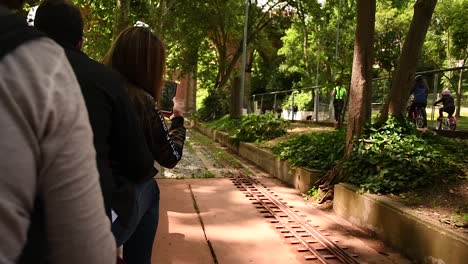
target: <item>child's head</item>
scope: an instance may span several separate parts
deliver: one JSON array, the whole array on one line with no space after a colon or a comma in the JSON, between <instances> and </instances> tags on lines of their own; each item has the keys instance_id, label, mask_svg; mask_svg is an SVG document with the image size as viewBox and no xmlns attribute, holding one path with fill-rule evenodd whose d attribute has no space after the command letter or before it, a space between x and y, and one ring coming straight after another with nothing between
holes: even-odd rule
<instances>
[{"instance_id":1,"label":"child's head","mask_svg":"<svg viewBox=\"0 0 468 264\"><path fill-rule=\"evenodd\" d=\"M444 89L441 94L444 95L450 95L450 93L451 95L450 90L446 89Z\"/></svg>"}]
</instances>

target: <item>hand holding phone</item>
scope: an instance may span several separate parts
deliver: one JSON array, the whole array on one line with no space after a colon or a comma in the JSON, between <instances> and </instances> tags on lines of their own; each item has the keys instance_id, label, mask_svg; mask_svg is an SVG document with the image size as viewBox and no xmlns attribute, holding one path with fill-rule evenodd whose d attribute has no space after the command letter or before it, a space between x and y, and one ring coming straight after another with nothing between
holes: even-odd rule
<instances>
[{"instance_id":1,"label":"hand holding phone","mask_svg":"<svg viewBox=\"0 0 468 264\"><path fill-rule=\"evenodd\" d=\"M174 102L173 100L176 94L177 90L177 83L176 83L172 81L165 81L165 83L162 92L161 103L160 110L163 114L167 115L171 115L173 111L174 106Z\"/></svg>"},{"instance_id":2,"label":"hand holding phone","mask_svg":"<svg viewBox=\"0 0 468 264\"><path fill-rule=\"evenodd\" d=\"M174 103L172 115L170 116L170 120L171 119L178 116L182 116L184 110L185 104L185 103L184 99L179 98L176 96L175 98L174 96L173 103Z\"/></svg>"}]
</instances>

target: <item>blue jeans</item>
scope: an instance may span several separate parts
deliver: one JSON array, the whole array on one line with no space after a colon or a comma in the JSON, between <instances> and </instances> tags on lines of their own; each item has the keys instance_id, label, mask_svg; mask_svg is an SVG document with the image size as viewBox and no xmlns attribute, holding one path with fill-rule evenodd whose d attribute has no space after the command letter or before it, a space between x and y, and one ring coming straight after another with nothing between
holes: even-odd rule
<instances>
[{"instance_id":1,"label":"blue jeans","mask_svg":"<svg viewBox=\"0 0 468 264\"><path fill-rule=\"evenodd\" d=\"M112 225L112 231L116 239L117 246L123 245L123 251L124 259L127 264L151 264L151 255L159 218L159 200L160 192L156 181L153 179L135 186L135 206L129 221L128 227L123 227L118 217Z\"/></svg>"}]
</instances>

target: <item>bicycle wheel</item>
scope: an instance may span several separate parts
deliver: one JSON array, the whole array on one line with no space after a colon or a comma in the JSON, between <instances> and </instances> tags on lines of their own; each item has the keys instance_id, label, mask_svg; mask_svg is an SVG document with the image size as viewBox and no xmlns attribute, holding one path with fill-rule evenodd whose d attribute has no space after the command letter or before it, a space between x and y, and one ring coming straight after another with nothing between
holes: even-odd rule
<instances>
[{"instance_id":1,"label":"bicycle wheel","mask_svg":"<svg viewBox=\"0 0 468 264\"><path fill-rule=\"evenodd\" d=\"M449 128L451 131L455 131L456 127L456 121L453 117L448 119Z\"/></svg>"},{"instance_id":2,"label":"bicycle wheel","mask_svg":"<svg viewBox=\"0 0 468 264\"><path fill-rule=\"evenodd\" d=\"M436 126L437 130L442 130L442 126L443 120L441 119L437 119L437 128Z\"/></svg>"},{"instance_id":3,"label":"bicycle wheel","mask_svg":"<svg viewBox=\"0 0 468 264\"><path fill-rule=\"evenodd\" d=\"M450 129L451 131L455 131L456 129L456 124L452 124L451 126L450 124Z\"/></svg>"},{"instance_id":4,"label":"bicycle wheel","mask_svg":"<svg viewBox=\"0 0 468 264\"><path fill-rule=\"evenodd\" d=\"M443 128L441 129L446 130L450 130L450 125L449 120L448 118L444 118L443 121Z\"/></svg>"},{"instance_id":5,"label":"bicycle wheel","mask_svg":"<svg viewBox=\"0 0 468 264\"><path fill-rule=\"evenodd\" d=\"M424 127L424 121L422 117L423 116L418 116L418 118L416 120L416 126L417 128L421 128Z\"/></svg>"},{"instance_id":6,"label":"bicycle wheel","mask_svg":"<svg viewBox=\"0 0 468 264\"><path fill-rule=\"evenodd\" d=\"M424 126L424 120L421 113L418 110L418 114L416 120L416 127L419 128L423 128Z\"/></svg>"}]
</instances>

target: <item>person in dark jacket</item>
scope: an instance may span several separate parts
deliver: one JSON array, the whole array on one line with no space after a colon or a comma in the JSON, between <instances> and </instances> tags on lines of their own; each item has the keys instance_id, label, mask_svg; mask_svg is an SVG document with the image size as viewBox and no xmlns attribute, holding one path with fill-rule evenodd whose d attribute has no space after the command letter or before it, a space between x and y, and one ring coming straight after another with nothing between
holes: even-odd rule
<instances>
[{"instance_id":1,"label":"person in dark jacket","mask_svg":"<svg viewBox=\"0 0 468 264\"><path fill-rule=\"evenodd\" d=\"M429 90L428 85L425 79L422 75L417 75L415 78L415 83L411 91L411 95L413 95L413 100L409 108L408 114L408 118L412 119L413 117L413 112L414 112L416 108L420 108L424 122L423 127L427 127L427 116L426 111L428 92Z\"/></svg>"},{"instance_id":2,"label":"person in dark jacket","mask_svg":"<svg viewBox=\"0 0 468 264\"><path fill-rule=\"evenodd\" d=\"M125 224L129 224L129 219L135 205L133 201L135 200L134 185L151 179L156 171L153 165L153 159L144 138L142 129L138 122L135 110L128 98L125 91L124 81L119 74L104 65L93 60L80 51L83 37L83 20L79 9L68 0L45 0L37 9L34 23L37 28L45 33L62 46L78 80L89 113L89 117L94 136L97 163L107 216L111 217L111 208Z\"/></svg>"},{"instance_id":3,"label":"person in dark jacket","mask_svg":"<svg viewBox=\"0 0 468 264\"><path fill-rule=\"evenodd\" d=\"M454 99L451 95L450 90L446 89L444 89L441 94L442 94L442 98L434 103L434 107L435 106L440 103L444 104L442 105L444 106L439 109L439 115L438 119L442 119L443 115L443 112L447 112L449 118L452 117L453 113L455 112L455 108Z\"/></svg>"},{"instance_id":4,"label":"person in dark jacket","mask_svg":"<svg viewBox=\"0 0 468 264\"><path fill-rule=\"evenodd\" d=\"M182 112L183 102L175 95L173 111L170 117L171 125L168 130L163 116L158 107L161 98L165 68L165 48L160 39L148 28L142 23L138 23L139 26L130 27L120 33L104 60L105 64L109 65L121 73L127 79L127 92L136 109L140 123L143 128L146 140L155 160L164 167L173 168L181 158L186 134ZM124 228L116 221L112 227L117 238L118 244L123 243L124 259L128 264L150 264L153 243L158 223L159 197L159 189L157 189L157 201L147 202L146 197L141 196L142 212L136 216L138 225L134 231L130 228ZM144 188L157 187L156 180L152 185Z\"/></svg>"},{"instance_id":5,"label":"person in dark jacket","mask_svg":"<svg viewBox=\"0 0 468 264\"><path fill-rule=\"evenodd\" d=\"M85 103L77 80L62 48L49 38L27 25L24 17L13 13L13 9L21 10L23 1L17 0L0 0L0 264L42 263L55 264L114 264L116 259L116 245L110 229L110 223L105 213L93 143L93 136Z\"/></svg>"}]
</instances>

